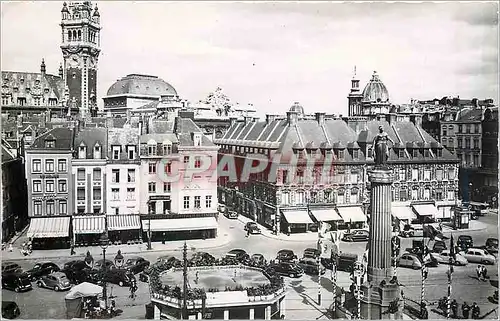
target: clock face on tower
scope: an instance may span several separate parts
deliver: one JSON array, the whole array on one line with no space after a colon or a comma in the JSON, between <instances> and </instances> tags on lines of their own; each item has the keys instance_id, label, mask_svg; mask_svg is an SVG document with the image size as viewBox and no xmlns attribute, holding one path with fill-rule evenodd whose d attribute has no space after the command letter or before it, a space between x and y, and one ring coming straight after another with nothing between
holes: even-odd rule
<instances>
[{"instance_id":1,"label":"clock face on tower","mask_svg":"<svg viewBox=\"0 0 500 321\"><path fill-rule=\"evenodd\" d=\"M75 55L73 55L69 57L68 62L70 68L78 68L79 66L79 60L77 56Z\"/></svg>"}]
</instances>

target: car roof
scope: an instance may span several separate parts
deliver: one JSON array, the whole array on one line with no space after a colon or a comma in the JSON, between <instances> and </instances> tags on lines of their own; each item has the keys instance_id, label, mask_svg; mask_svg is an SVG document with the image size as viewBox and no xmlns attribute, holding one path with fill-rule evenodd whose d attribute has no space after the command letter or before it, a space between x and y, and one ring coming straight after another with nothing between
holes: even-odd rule
<instances>
[{"instance_id":1,"label":"car roof","mask_svg":"<svg viewBox=\"0 0 500 321\"><path fill-rule=\"evenodd\" d=\"M279 250L278 253L290 252L294 252L292 250L288 249L281 249L283 250Z\"/></svg>"},{"instance_id":2,"label":"car roof","mask_svg":"<svg viewBox=\"0 0 500 321\"><path fill-rule=\"evenodd\" d=\"M246 251L242 249L233 249L228 252L229 253L234 253L241 252L239 253L244 252L246 253Z\"/></svg>"},{"instance_id":3,"label":"car roof","mask_svg":"<svg viewBox=\"0 0 500 321\"><path fill-rule=\"evenodd\" d=\"M62 272L54 272L48 275L52 275L58 277L66 277L66 274Z\"/></svg>"},{"instance_id":4,"label":"car roof","mask_svg":"<svg viewBox=\"0 0 500 321\"><path fill-rule=\"evenodd\" d=\"M318 249L314 248L307 248L303 251L305 252L306 251L318 251Z\"/></svg>"},{"instance_id":5,"label":"car roof","mask_svg":"<svg viewBox=\"0 0 500 321\"><path fill-rule=\"evenodd\" d=\"M134 260L143 259L143 257L137 256L132 256L127 259L128 260Z\"/></svg>"},{"instance_id":6,"label":"car roof","mask_svg":"<svg viewBox=\"0 0 500 321\"><path fill-rule=\"evenodd\" d=\"M251 256L262 256L263 258L263 254L257 253L255 253Z\"/></svg>"}]
</instances>

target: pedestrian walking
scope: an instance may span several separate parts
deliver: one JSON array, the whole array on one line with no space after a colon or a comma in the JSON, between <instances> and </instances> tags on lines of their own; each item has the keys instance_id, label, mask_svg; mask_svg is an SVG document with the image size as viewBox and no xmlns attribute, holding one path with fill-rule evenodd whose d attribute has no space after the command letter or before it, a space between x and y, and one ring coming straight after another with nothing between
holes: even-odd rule
<instances>
[{"instance_id":1,"label":"pedestrian walking","mask_svg":"<svg viewBox=\"0 0 500 321\"><path fill-rule=\"evenodd\" d=\"M464 319L468 319L469 318L469 314L471 307L466 303L468 302L464 302L462 305L462 314Z\"/></svg>"},{"instance_id":2,"label":"pedestrian walking","mask_svg":"<svg viewBox=\"0 0 500 321\"><path fill-rule=\"evenodd\" d=\"M484 281L486 281L487 277L487 270L486 266L483 266L482 269L482 276Z\"/></svg>"},{"instance_id":3,"label":"pedestrian walking","mask_svg":"<svg viewBox=\"0 0 500 321\"><path fill-rule=\"evenodd\" d=\"M451 303L451 308L453 315L453 317L457 317L458 315L458 304L456 300L454 298L453 301Z\"/></svg>"},{"instance_id":4,"label":"pedestrian walking","mask_svg":"<svg viewBox=\"0 0 500 321\"><path fill-rule=\"evenodd\" d=\"M471 308L472 315L472 319L478 319L480 314L480 309L476 302L474 302Z\"/></svg>"},{"instance_id":5,"label":"pedestrian walking","mask_svg":"<svg viewBox=\"0 0 500 321\"><path fill-rule=\"evenodd\" d=\"M71 242L70 250L70 254L71 256L76 254L76 252L74 248L74 244L72 243Z\"/></svg>"},{"instance_id":6,"label":"pedestrian walking","mask_svg":"<svg viewBox=\"0 0 500 321\"><path fill-rule=\"evenodd\" d=\"M13 252L13 244L11 243L10 242L8 248L9 252Z\"/></svg>"},{"instance_id":7,"label":"pedestrian walking","mask_svg":"<svg viewBox=\"0 0 500 321\"><path fill-rule=\"evenodd\" d=\"M291 228L289 224L287 227L287 236L290 236L291 232Z\"/></svg>"},{"instance_id":8,"label":"pedestrian walking","mask_svg":"<svg viewBox=\"0 0 500 321\"><path fill-rule=\"evenodd\" d=\"M482 271L482 265L478 265L476 269L477 277L479 279L480 279Z\"/></svg>"},{"instance_id":9,"label":"pedestrian walking","mask_svg":"<svg viewBox=\"0 0 500 321\"><path fill-rule=\"evenodd\" d=\"M248 228L246 232L246 237L248 238L250 234L250 229Z\"/></svg>"}]
</instances>

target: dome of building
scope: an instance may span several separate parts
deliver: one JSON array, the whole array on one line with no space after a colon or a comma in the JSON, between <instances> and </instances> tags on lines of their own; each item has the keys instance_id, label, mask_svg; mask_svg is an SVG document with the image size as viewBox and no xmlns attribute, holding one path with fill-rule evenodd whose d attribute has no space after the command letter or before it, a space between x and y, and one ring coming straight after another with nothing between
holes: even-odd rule
<instances>
[{"instance_id":1,"label":"dome of building","mask_svg":"<svg viewBox=\"0 0 500 321\"><path fill-rule=\"evenodd\" d=\"M300 115L304 115L304 111L303 107L298 103L300 102L294 102L294 104L290 107L289 111L291 112L295 112L299 114Z\"/></svg>"},{"instance_id":2,"label":"dome of building","mask_svg":"<svg viewBox=\"0 0 500 321\"><path fill-rule=\"evenodd\" d=\"M389 102L389 95L388 91L386 87L380 79L375 70L372 76L372 78L366 86L363 91L363 100L373 102Z\"/></svg>"},{"instance_id":3,"label":"dome of building","mask_svg":"<svg viewBox=\"0 0 500 321\"><path fill-rule=\"evenodd\" d=\"M133 94L158 97L165 96L169 96L178 97L177 93L174 87L162 79L155 76L135 74L130 74L114 83L107 91L107 96Z\"/></svg>"}]
</instances>

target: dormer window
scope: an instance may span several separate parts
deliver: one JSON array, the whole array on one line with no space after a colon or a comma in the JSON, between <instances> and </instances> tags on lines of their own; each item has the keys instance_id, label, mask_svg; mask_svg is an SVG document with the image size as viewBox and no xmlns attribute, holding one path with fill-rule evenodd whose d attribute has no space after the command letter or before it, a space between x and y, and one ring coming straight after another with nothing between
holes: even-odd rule
<instances>
[{"instance_id":1,"label":"dormer window","mask_svg":"<svg viewBox=\"0 0 500 321\"><path fill-rule=\"evenodd\" d=\"M147 145L148 152L148 156L156 156L157 154L157 143L153 140L151 140L147 142L148 147Z\"/></svg>"},{"instance_id":2,"label":"dormer window","mask_svg":"<svg viewBox=\"0 0 500 321\"><path fill-rule=\"evenodd\" d=\"M163 144L163 155L170 155L172 152L172 143L168 141L164 141Z\"/></svg>"},{"instance_id":3,"label":"dormer window","mask_svg":"<svg viewBox=\"0 0 500 321\"><path fill-rule=\"evenodd\" d=\"M403 149L399 149L398 152L398 157L400 158L404 158L405 156L405 150Z\"/></svg>"},{"instance_id":4,"label":"dormer window","mask_svg":"<svg viewBox=\"0 0 500 321\"><path fill-rule=\"evenodd\" d=\"M353 159L358 159L359 157L359 151L357 149L353 149L352 151L352 155Z\"/></svg>"},{"instance_id":5,"label":"dormer window","mask_svg":"<svg viewBox=\"0 0 500 321\"><path fill-rule=\"evenodd\" d=\"M344 150L338 150L338 159L344 159Z\"/></svg>"},{"instance_id":6,"label":"dormer window","mask_svg":"<svg viewBox=\"0 0 500 321\"><path fill-rule=\"evenodd\" d=\"M85 159L86 157L86 147L84 143L82 142L79 147L78 154L78 158L81 159Z\"/></svg>"},{"instance_id":7,"label":"dormer window","mask_svg":"<svg viewBox=\"0 0 500 321\"><path fill-rule=\"evenodd\" d=\"M101 147L97 142L96 145L94 147L94 159L101 159Z\"/></svg>"},{"instance_id":8,"label":"dormer window","mask_svg":"<svg viewBox=\"0 0 500 321\"><path fill-rule=\"evenodd\" d=\"M194 146L201 146L201 133L194 133L193 136L193 140Z\"/></svg>"},{"instance_id":9,"label":"dormer window","mask_svg":"<svg viewBox=\"0 0 500 321\"><path fill-rule=\"evenodd\" d=\"M121 146L112 146L112 159L115 160L119 160L120 158L120 156Z\"/></svg>"},{"instance_id":10,"label":"dormer window","mask_svg":"<svg viewBox=\"0 0 500 321\"><path fill-rule=\"evenodd\" d=\"M418 153L418 149L413 149L412 152L412 156L413 158L417 158L419 156Z\"/></svg>"},{"instance_id":11,"label":"dormer window","mask_svg":"<svg viewBox=\"0 0 500 321\"><path fill-rule=\"evenodd\" d=\"M429 158L430 157L430 153L429 149L424 149L424 156L425 158Z\"/></svg>"},{"instance_id":12,"label":"dormer window","mask_svg":"<svg viewBox=\"0 0 500 321\"><path fill-rule=\"evenodd\" d=\"M47 139L46 141L45 139L45 148L55 148L55 140L51 139Z\"/></svg>"}]
</instances>

